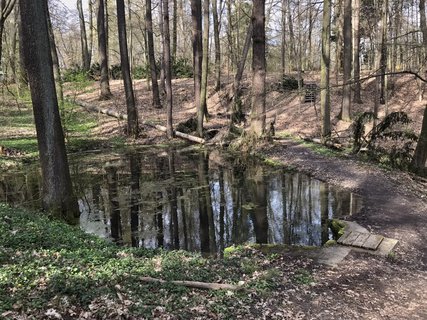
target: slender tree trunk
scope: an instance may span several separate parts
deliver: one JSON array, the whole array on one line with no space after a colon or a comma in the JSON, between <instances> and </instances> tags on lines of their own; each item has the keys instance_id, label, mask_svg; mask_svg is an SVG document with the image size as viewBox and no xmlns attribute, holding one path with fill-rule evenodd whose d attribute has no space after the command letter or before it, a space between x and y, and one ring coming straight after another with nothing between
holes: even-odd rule
<instances>
[{"instance_id":1,"label":"slender tree trunk","mask_svg":"<svg viewBox=\"0 0 427 320\"><path fill-rule=\"evenodd\" d=\"M137 138L139 129L138 120L138 113L136 107L132 81L130 71L129 57L128 53L127 40L126 26L125 7L124 0L116 0L117 10L117 20L119 41L120 53L122 75L124 82L125 93L126 97L127 113L127 135L134 138Z\"/></svg>"},{"instance_id":2,"label":"slender tree trunk","mask_svg":"<svg viewBox=\"0 0 427 320\"><path fill-rule=\"evenodd\" d=\"M341 110L340 117L341 120L349 121L351 116L351 86L349 83L351 82L352 60L352 56L353 52L352 47L352 11L351 0L344 0L344 23L343 27L344 43L343 67L344 71L343 80L344 83L343 88L343 97Z\"/></svg>"},{"instance_id":3,"label":"slender tree trunk","mask_svg":"<svg viewBox=\"0 0 427 320\"><path fill-rule=\"evenodd\" d=\"M215 72L216 76L215 83L215 91L219 91L221 86L221 53L219 29L218 7L217 2L219 0L212 0L212 10L213 22L214 34L215 56Z\"/></svg>"},{"instance_id":4,"label":"slender tree trunk","mask_svg":"<svg viewBox=\"0 0 427 320\"><path fill-rule=\"evenodd\" d=\"M104 0L97 0L98 2L97 22L98 36L98 49L100 69L101 74L100 79L100 87L101 91L99 99L102 100L107 100L111 99L112 95L110 90L109 79L108 62L107 45L106 30L105 15Z\"/></svg>"},{"instance_id":5,"label":"slender tree trunk","mask_svg":"<svg viewBox=\"0 0 427 320\"><path fill-rule=\"evenodd\" d=\"M320 94L321 98L322 132L321 131L322 140L325 141L329 138L331 133L330 114L330 45L331 23L331 4L330 0L325 0L323 3L322 35L322 45L321 68L321 90Z\"/></svg>"},{"instance_id":6,"label":"slender tree trunk","mask_svg":"<svg viewBox=\"0 0 427 320\"><path fill-rule=\"evenodd\" d=\"M11 13L15 5L16 1L17 0L0 0L0 69L1 67L2 58L3 46L3 37L5 26L5 22Z\"/></svg>"},{"instance_id":7,"label":"slender tree trunk","mask_svg":"<svg viewBox=\"0 0 427 320\"><path fill-rule=\"evenodd\" d=\"M266 74L265 29L265 0L254 0L253 5L252 24L253 22L253 58L252 67L253 71L252 90L252 103L251 124L250 131L255 135L259 137L263 135L265 127L266 118L265 109L265 84Z\"/></svg>"},{"instance_id":8,"label":"slender tree trunk","mask_svg":"<svg viewBox=\"0 0 427 320\"><path fill-rule=\"evenodd\" d=\"M236 74L234 79L233 88L234 92L233 103L231 118L231 123L238 123L244 120L245 116L242 109L241 92L241 82L247 58L252 41L253 25L254 24L250 23L248 29L246 37L242 55L239 62Z\"/></svg>"},{"instance_id":9,"label":"slender tree trunk","mask_svg":"<svg viewBox=\"0 0 427 320\"><path fill-rule=\"evenodd\" d=\"M82 4L82 0L77 0L77 9L79 14L80 30L80 37L82 56L82 67L84 71L88 71L90 67L90 54L89 56L87 37L85 21L83 9Z\"/></svg>"},{"instance_id":10,"label":"slender tree trunk","mask_svg":"<svg viewBox=\"0 0 427 320\"><path fill-rule=\"evenodd\" d=\"M192 26L193 49L194 83L194 100L196 108L199 109L201 104L201 100L200 93L201 95L202 57L203 53L202 44L202 17L201 0L191 0ZM197 130L199 135L203 129L198 127ZM200 126L199 119L198 121L198 126Z\"/></svg>"},{"instance_id":11,"label":"slender tree trunk","mask_svg":"<svg viewBox=\"0 0 427 320\"><path fill-rule=\"evenodd\" d=\"M282 77L285 76L286 72L286 44L287 46L286 37L286 27L287 5L287 0L282 0L282 9L281 7L282 13L282 18L281 16L282 24L281 47L281 61Z\"/></svg>"},{"instance_id":12,"label":"slender tree trunk","mask_svg":"<svg viewBox=\"0 0 427 320\"><path fill-rule=\"evenodd\" d=\"M78 208L76 199L73 194L62 128L59 113L54 80L47 24L47 0L19 2L22 23L21 28L22 50L25 66L29 79L40 158L43 184L42 199L44 209L55 213L65 218L69 221L78 216Z\"/></svg>"},{"instance_id":13,"label":"slender tree trunk","mask_svg":"<svg viewBox=\"0 0 427 320\"><path fill-rule=\"evenodd\" d=\"M354 80L355 84L354 85L354 98L353 96L354 103L358 104L362 104L361 94L360 71L360 0L353 0L353 60Z\"/></svg>"},{"instance_id":14,"label":"slender tree trunk","mask_svg":"<svg viewBox=\"0 0 427 320\"><path fill-rule=\"evenodd\" d=\"M334 10L336 12L335 15L335 21L336 39L335 72L335 78L336 84L338 84L340 72L341 72L342 68L343 59L342 58L343 36L343 0L337 0Z\"/></svg>"},{"instance_id":15,"label":"slender tree trunk","mask_svg":"<svg viewBox=\"0 0 427 320\"><path fill-rule=\"evenodd\" d=\"M177 49L177 38L178 40L177 33L178 11L178 7L177 0L172 0L173 2L173 15L172 34L172 61L174 62L176 61Z\"/></svg>"},{"instance_id":16,"label":"slender tree trunk","mask_svg":"<svg viewBox=\"0 0 427 320\"><path fill-rule=\"evenodd\" d=\"M158 108L162 108L160 101L159 88L157 80L157 68L155 58L154 49L153 28L152 19L152 15L151 0L146 0L146 27L147 37L148 53L148 57L150 65L150 69L152 89L153 101L152 100L153 107Z\"/></svg>"},{"instance_id":17,"label":"slender tree trunk","mask_svg":"<svg viewBox=\"0 0 427 320\"><path fill-rule=\"evenodd\" d=\"M172 76L171 67L170 44L170 38L169 15L169 0L162 0L163 10L163 55L164 63L163 63L165 75L166 104L167 106L167 135L169 139L173 138L174 134L172 123L172 108L173 104L172 97L172 85L171 80Z\"/></svg>"},{"instance_id":18,"label":"slender tree trunk","mask_svg":"<svg viewBox=\"0 0 427 320\"><path fill-rule=\"evenodd\" d=\"M94 24L93 19L94 11L93 6L94 0L89 0L88 4L89 12L89 40L88 49L90 65L92 62L92 57L94 32Z\"/></svg>"},{"instance_id":19,"label":"slender tree trunk","mask_svg":"<svg viewBox=\"0 0 427 320\"><path fill-rule=\"evenodd\" d=\"M209 44L209 0L203 0L203 20L204 24L203 29L202 52L203 50L202 59L202 69L201 82L200 105L197 114L198 121L197 124L197 130L199 137L203 137L203 120L206 115L207 117L207 102L206 104L207 96L207 84L208 76Z\"/></svg>"}]
</instances>

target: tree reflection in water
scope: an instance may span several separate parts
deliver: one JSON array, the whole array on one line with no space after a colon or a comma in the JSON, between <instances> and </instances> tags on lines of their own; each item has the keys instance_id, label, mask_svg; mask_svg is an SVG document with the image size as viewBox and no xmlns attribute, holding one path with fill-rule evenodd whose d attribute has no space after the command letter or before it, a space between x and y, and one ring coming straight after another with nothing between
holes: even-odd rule
<instances>
[{"instance_id":1,"label":"tree reflection in water","mask_svg":"<svg viewBox=\"0 0 427 320\"><path fill-rule=\"evenodd\" d=\"M80 223L83 229L121 244L151 248L181 249L201 252L205 254L221 254L224 248L232 244L251 243L274 243L319 246L333 236L328 227L330 218L350 215L360 208L361 200L353 194L340 190L300 173L292 173L249 162L245 163L238 159L231 159L218 153L196 152L181 152L173 150L148 149L123 155L93 155L72 159L73 184L78 195L81 214ZM0 202L37 204L39 184L38 172L31 171L0 176ZM100 168L99 163L105 163Z\"/></svg>"}]
</instances>

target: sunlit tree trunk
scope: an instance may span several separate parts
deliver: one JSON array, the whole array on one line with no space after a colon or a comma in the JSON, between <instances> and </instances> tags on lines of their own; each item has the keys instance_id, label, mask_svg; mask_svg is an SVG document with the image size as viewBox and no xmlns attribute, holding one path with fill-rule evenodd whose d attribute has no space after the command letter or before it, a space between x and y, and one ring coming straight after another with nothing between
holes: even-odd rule
<instances>
[{"instance_id":1,"label":"sunlit tree trunk","mask_svg":"<svg viewBox=\"0 0 427 320\"><path fill-rule=\"evenodd\" d=\"M116 0L117 10L117 19L120 53L121 67L124 84L126 100L127 112L127 135L134 138L137 138L139 129L137 108L136 107L132 81L130 71L129 57L127 43L126 23L125 12L125 7L124 0Z\"/></svg>"},{"instance_id":2,"label":"sunlit tree trunk","mask_svg":"<svg viewBox=\"0 0 427 320\"><path fill-rule=\"evenodd\" d=\"M197 132L199 137L203 137L203 120L206 115L207 117L207 85L208 77L209 47L209 0L203 0L203 20L204 24L203 26L202 55L201 85L200 102L200 106L198 106L197 115Z\"/></svg>"},{"instance_id":3,"label":"sunlit tree trunk","mask_svg":"<svg viewBox=\"0 0 427 320\"><path fill-rule=\"evenodd\" d=\"M106 32L105 13L104 0L97 0L98 2L97 20L98 40L98 50L100 69L101 74L100 79L100 88L101 90L99 100L106 100L111 99L112 95L110 89L109 79L108 62L107 43Z\"/></svg>"},{"instance_id":4,"label":"sunlit tree trunk","mask_svg":"<svg viewBox=\"0 0 427 320\"><path fill-rule=\"evenodd\" d=\"M341 111L340 115L340 119L347 121L349 121L351 116L351 88L350 81L351 83L352 60L352 56L353 52L352 47L352 11L351 0L344 0L344 16L343 33L344 43L343 66L343 97Z\"/></svg>"},{"instance_id":5,"label":"sunlit tree trunk","mask_svg":"<svg viewBox=\"0 0 427 320\"><path fill-rule=\"evenodd\" d=\"M146 0L146 31L147 35L148 55L149 62L150 66L150 71L152 88L153 102L152 100L153 107L157 108L161 108L161 105L159 92L159 88L157 80L157 68L155 59L154 48L153 28L152 17L152 13L151 0Z\"/></svg>"},{"instance_id":6,"label":"sunlit tree trunk","mask_svg":"<svg viewBox=\"0 0 427 320\"><path fill-rule=\"evenodd\" d=\"M215 91L216 91L220 90L221 82L221 51L220 40L219 19L217 0L212 0L212 10L213 22L214 34L215 56ZM221 2L220 0L220 6L221 4L222 0Z\"/></svg>"},{"instance_id":7,"label":"sunlit tree trunk","mask_svg":"<svg viewBox=\"0 0 427 320\"><path fill-rule=\"evenodd\" d=\"M322 35L322 45L321 68L321 93L320 91L321 100L322 130L321 134L322 136L322 140L324 141L329 138L331 133L330 114L330 44L331 22L331 4L330 0L325 0L323 3Z\"/></svg>"},{"instance_id":8,"label":"sunlit tree trunk","mask_svg":"<svg viewBox=\"0 0 427 320\"><path fill-rule=\"evenodd\" d=\"M62 128L59 113L55 87L47 24L47 0L38 1L20 1L21 27L22 53L29 80L36 128L43 184L42 197L43 208L69 220L74 220L78 215L78 208L76 199L73 194Z\"/></svg>"},{"instance_id":9,"label":"sunlit tree trunk","mask_svg":"<svg viewBox=\"0 0 427 320\"><path fill-rule=\"evenodd\" d=\"M194 85L194 102L197 109L199 109L201 104L200 96L201 92L202 60L203 51L202 46L202 13L201 0L191 0L192 26L192 39L193 47ZM198 116L198 125L197 130L198 134L202 136L203 132L203 117L201 122Z\"/></svg>"},{"instance_id":10,"label":"sunlit tree trunk","mask_svg":"<svg viewBox=\"0 0 427 320\"><path fill-rule=\"evenodd\" d=\"M354 81L354 98L353 96L354 103L358 104L362 103L361 97L361 93L360 72L360 0L353 0L353 59Z\"/></svg>"},{"instance_id":11,"label":"sunlit tree trunk","mask_svg":"<svg viewBox=\"0 0 427 320\"><path fill-rule=\"evenodd\" d=\"M90 67L90 57L88 47L86 28L84 14L82 4L82 0L77 0L77 9L79 14L80 30L80 38L82 57L82 67L84 71L88 71Z\"/></svg>"},{"instance_id":12,"label":"sunlit tree trunk","mask_svg":"<svg viewBox=\"0 0 427 320\"><path fill-rule=\"evenodd\" d=\"M162 0L163 10L163 64L165 75L166 104L167 106L167 135L169 139L173 138L174 134L172 123L172 108L173 104L172 97L172 85L171 80L172 76L171 67L170 44L169 13L169 0Z\"/></svg>"},{"instance_id":13,"label":"sunlit tree trunk","mask_svg":"<svg viewBox=\"0 0 427 320\"><path fill-rule=\"evenodd\" d=\"M253 5L252 24L253 22L253 56L252 67L253 71L252 88L252 107L250 131L255 135L259 137L263 135L265 127L266 118L265 109L265 90L266 68L265 35L265 0L254 0Z\"/></svg>"}]
</instances>

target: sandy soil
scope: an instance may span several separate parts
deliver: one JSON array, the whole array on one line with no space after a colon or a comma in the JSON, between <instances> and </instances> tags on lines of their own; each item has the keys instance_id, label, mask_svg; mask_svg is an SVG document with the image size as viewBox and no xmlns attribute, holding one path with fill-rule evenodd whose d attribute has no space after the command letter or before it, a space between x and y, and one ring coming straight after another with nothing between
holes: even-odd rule
<instances>
[{"instance_id":1,"label":"sandy soil","mask_svg":"<svg viewBox=\"0 0 427 320\"><path fill-rule=\"evenodd\" d=\"M333 158L320 155L291 140L281 140L263 148L262 152L279 161L297 168L313 176L357 193L364 198L364 207L353 219L373 232L400 240L395 255L386 258L354 252L336 270L310 264L316 283L306 288L289 287L285 278L281 289L273 299L262 302L264 306L253 306L257 310L269 310L258 318L276 319L427 319L427 220L427 181L401 171L385 171L376 166L363 163L352 157ZM270 89L267 96L268 122L276 117L276 132L284 132L306 137L317 137L319 132L318 119L319 106L311 104L300 104L297 93L280 93ZM409 127L418 134L420 130L421 118L426 101L418 101L417 84L412 76L402 76L395 80L395 93L389 98L388 107L390 111L406 111L414 121ZM174 80L174 123L186 120L195 113L192 103L192 80ZM213 118L207 124L208 128L226 126L231 85L226 85L220 93L210 93L208 108ZM115 98L107 102L97 102L98 90L96 86L83 94L78 94L70 88L67 94L87 102L125 112L121 81L112 81L112 87ZM151 98L145 82L137 80L135 87L141 117L163 123L165 118L164 110L151 109ZM341 99L339 89L335 89L332 96L332 117L336 137L345 138L350 136L349 123L336 120ZM103 117L97 133L102 135L123 132L124 123L119 123L115 120ZM362 97L364 104L354 106L354 112L369 111L372 107L373 86L372 81L364 83ZM141 143L157 142L164 138L163 134L146 127ZM306 75L306 81L317 81L316 75ZM245 92L250 91L250 83L245 81ZM272 76L270 83L276 81Z\"/></svg>"}]
</instances>

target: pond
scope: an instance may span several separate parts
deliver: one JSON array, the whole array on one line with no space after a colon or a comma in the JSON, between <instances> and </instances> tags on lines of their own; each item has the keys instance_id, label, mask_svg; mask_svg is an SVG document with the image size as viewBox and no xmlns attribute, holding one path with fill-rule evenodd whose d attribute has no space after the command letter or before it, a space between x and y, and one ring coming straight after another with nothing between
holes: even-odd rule
<instances>
[{"instance_id":1,"label":"pond","mask_svg":"<svg viewBox=\"0 0 427 320\"><path fill-rule=\"evenodd\" d=\"M250 243L260 243L320 246L333 236L328 226L330 219L351 215L361 208L361 199L353 194L339 189L303 174L265 166L254 161L244 162L240 159L215 151L209 153L205 151L162 149L149 148L121 154L110 152L75 155L70 157L70 167L74 188L79 200L80 216L80 226L85 231L124 245L151 248L181 249L211 254L221 253L225 247L235 244ZM38 167L31 167L21 172L9 172L0 176L0 201L35 208L39 206L41 181Z\"/></svg>"}]
</instances>

